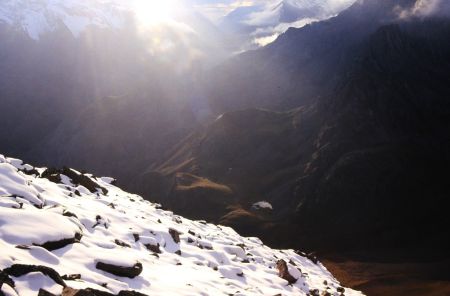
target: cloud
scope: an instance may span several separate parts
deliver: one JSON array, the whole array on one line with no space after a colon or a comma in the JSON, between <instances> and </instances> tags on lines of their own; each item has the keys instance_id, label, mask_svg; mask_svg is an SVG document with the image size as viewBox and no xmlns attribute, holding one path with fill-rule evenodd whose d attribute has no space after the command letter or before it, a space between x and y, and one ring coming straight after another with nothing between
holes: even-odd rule
<instances>
[{"instance_id":1,"label":"cloud","mask_svg":"<svg viewBox=\"0 0 450 296\"><path fill-rule=\"evenodd\" d=\"M314 18L305 18L292 23L282 23L276 26L257 29L251 36L255 36L252 42L259 46L264 46L276 40L278 36L285 32L290 28L300 28L304 26L313 22L318 21L318 19Z\"/></svg>"},{"instance_id":2,"label":"cloud","mask_svg":"<svg viewBox=\"0 0 450 296\"><path fill-rule=\"evenodd\" d=\"M403 19L411 17L425 17L443 15L450 15L450 1L446 0L417 0L414 5L410 8L406 9L397 8L399 17Z\"/></svg>"}]
</instances>

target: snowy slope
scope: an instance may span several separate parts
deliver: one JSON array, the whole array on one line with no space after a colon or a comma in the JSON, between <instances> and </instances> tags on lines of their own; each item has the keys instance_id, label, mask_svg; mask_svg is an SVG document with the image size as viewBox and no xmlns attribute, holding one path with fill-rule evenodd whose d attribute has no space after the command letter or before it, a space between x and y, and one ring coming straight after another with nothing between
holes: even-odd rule
<instances>
[{"instance_id":1,"label":"snowy slope","mask_svg":"<svg viewBox=\"0 0 450 296\"><path fill-rule=\"evenodd\" d=\"M40 288L56 295L69 295L70 289L91 289L92 295L99 295L99 291L123 295L185 295L307 295L340 295L344 290L322 264L313 262L292 250L274 250L262 244L258 238L243 238L230 228L185 219L163 210L138 196L125 192L114 186L111 178L97 178L68 169L57 171L23 165L20 160L0 156L0 271L1 291L6 295L36 295ZM345 288L345 295L363 295L355 291Z\"/></svg>"}]
</instances>

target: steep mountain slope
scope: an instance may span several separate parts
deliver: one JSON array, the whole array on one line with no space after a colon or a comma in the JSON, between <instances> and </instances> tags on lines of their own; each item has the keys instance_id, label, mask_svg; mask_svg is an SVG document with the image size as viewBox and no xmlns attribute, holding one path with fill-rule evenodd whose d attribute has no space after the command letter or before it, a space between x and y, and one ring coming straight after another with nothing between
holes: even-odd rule
<instances>
[{"instance_id":1,"label":"steep mountain slope","mask_svg":"<svg viewBox=\"0 0 450 296\"><path fill-rule=\"evenodd\" d=\"M337 14L352 4L355 0L345 0L340 2L330 1L278 0L273 1L256 2L246 6L241 6L235 9L225 16L220 22L220 26L224 31L237 37L240 42L239 49L246 50L270 43L279 35L291 27L301 27L308 23L329 18Z\"/></svg>"},{"instance_id":2,"label":"steep mountain slope","mask_svg":"<svg viewBox=\"0 0 450 296\"><path fill-rule=\"evenodd\" d=\"M446 183L446 168L449 164L449 144L450 112L448 72L450 68L450 45L447 37L450 32L449 19L428 19L383 26L358 46L352 63L342 75L333 93L308 106L284 112L253 109L225 113L209 126L194 133L179 144L164 161L152 167L142 178L166 179L167 192L157 187L153 198L162 195L161 200L169 205L176 204L178 192L170 187L177 182L177 173L187 172L231 188L234 195L225 206L218 205L224 215L214 218L247 233L260 233L273 243L301 244L309 247L326 249L338 242L341 248L354 248L355 244L347 245L341 240L350 237L358 241L358 248L385 248L413 246L444 250L448 244L446 226L449 222L444 213L445 198L449 193ZM250 220L253 204L263 199L274 206L270 215L255 213ZM416 237L417 230L429 238L425 241ZM377 242L366 239L377 235Z\"/></svg>"},{"instance_id":3,"label":"steep mountain slope","mask_svg":"<svg viewBox=\"0 0 450 296\"><path fill-rule=\"evenodd\" d=\"M111 184L112 178L98 178L66 168L62 170L35 168L16 159L6 158L0 155L0 244L2 251L0 255L0 292L4 295L129 295L279 295L343 295L363 295L358 292L341 287L321 263L311 261L302 255L291 250L274 250L264 246L258 238L243 238L230 228L185 219L163 210L138 196L125 192Z\"/></svg>"},{"instance_id":4,"label":"steep mountain slope","mask_svg":"<svg viewBox=\"0 0 450 296\"><path fill-rule=\"evenodd\" d=\"M291 28L274 42L259 50L247 52L238 56L219 66L210 74L205 82L212 109L219 113L246 108L264 108L280 110L285 110L303 105L312 102L333 90L346 68L354 59L358 45L362 42L380 26L398 20L398 9L408 9L414 5L415 1L411 0L364 1L360 0L334 18L311 24L299 29Z\"/></svg>"}]
</instances>

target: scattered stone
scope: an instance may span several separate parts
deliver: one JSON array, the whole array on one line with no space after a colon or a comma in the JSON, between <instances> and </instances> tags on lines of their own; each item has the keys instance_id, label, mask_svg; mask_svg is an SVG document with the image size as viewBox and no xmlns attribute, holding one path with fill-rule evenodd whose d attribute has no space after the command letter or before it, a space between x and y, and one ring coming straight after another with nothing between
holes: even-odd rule
<instances>
[{"instance_id":1,"label":"scattered stone","mask_svg":"<svg viewBox=\"0 0 450 296\"><path fill-rule=\"evenodd\" d=\"M115 265L102 262L98 262L96 265L97 270L98 269L117 276L124 277L133 278L137 276L142 272L143 268L142 264L138 262L134 266L130 267L126 267L120 266Z\"/></svg>"},{"instance_id":2,"label":"scattered stone","mask_svg":"<svg viewBox=\"0 0 450 296\"><path fill-rule=\"evenodd\" d=\"M128 290L124 290L120 291L117 295L107 292L94 289L90 288L77 290L69 287L65 287L67 288L64 288L61 296L148 296L144 294L136 291Z\"/></svg>"},{"instance_id":3,"label":"scattered stone","mask_svg":"<svg viewBox=\"0 0 450 296\"><path fill-rule=\"evenodd\" d=\"M132 234L136 243L138 241L140 240L140 237L138 233L134 233Z\"/></svg>"},{"instance_id":4,"label":"scattered stone","mask_svg":"<svg viewBox=\"0 0 450 296\"><path fill-rule=\"evenodd\" d=\"M343 293L345 292L345 288L341 287L338 287L336 290L338 291L336 292Z\"/></svg>"},{"instance_id":5,"label":"scattered stone","mask_svg":"<svg viewBox=\"0 0 450 296\"><path fill-rule=\"evenodd\" d=\"M318 263L318 259L315 254L315 253L312 252L312 253L305 254L307 255L305 257L312 261L315 265L316 264Z\"/></svg>"},{"instance_id":6,"label":"scattered stone","mask_svg":"<svg viewBox=\"0 0 450 296\"><path fill-rule=\"evenodd\" d=\"M40 265L31 265L19 264L15 264L10 267L4 269L4 272L9 275L16 277L19 277L27 274L33 272L39 272L49 277L56 283L64 287L66 287L66 285L64 281L61 277L58 272L57 272L53 269L52 268Z\"/></svg>"},{"instance_id":7,"label":"scattered stone","mask_svg":"<svg viewBox=\"0 0 450 296\"><path fill-rule=\"evenodd\" d=\"M39 176L40 175L38 171L34 167L31 169L26 169L26 168L18 170L20 171L27 175L34 176L32 175L37 176Z\"/></svg>"},{"instance_id":8,"label":"scattered stone","mask_svg":"<svg viewBox=\"0 0 450 296\"><path fill-rule=\"evenodd\" d=\"M108 229L108 224L102 220L104 219L99 215L97 215L96 218L96 223L91 227L93 228L98 227L96 226L102 225L106 228L104 229Z\"/></svg>"},{"instance_id":9,"label":"scattered stone","mask_svg":"<svg viewBox=\"0 0 450 296\"><path fill-rule=\"evenodd\" d=\"M80 174L73 170L64 166L63 169L47 168L40 176L41 178L45 178L55 183L61 183L61 175L64 175L71 179L72 183L77 186L81 185L85 187L92 193L98 192L96 191L101 190L103 194L107 195L108 190L100 185L84 174ZM79 192L75 192L75 194L79 195Z\"/></svg>"},{"instance_id":10,"label":"scattered stone","mask_svg":"<svg viewBox=\"0 0 450 296\"><path fill-rule=\"evenodd\" d=\"M15 247L19 249L26 250L30 250L31 249L30 246L26 245L16 245Z\"/></svg>"},{"instance_id":11,"label":"scattered stone","mask_svg":"<svg viewBox=\"0 0 450 296\"><path fill-rule=\"evenodd\" d=\"M34 245L42 247L48 250L48 251L52 251L66 247L68 245L76 243L79 243L82 237L82 234L80 233L76 233L74 237L72 238L63 239L58 241L53 241L47 242L43 244L39 245L40 244L34 244Z\"/></svg>"},{"instance_id":12,"label":"scattered stone","mask_svg":"<svg viewBox=\"0 0 450 296\"><path fill-rule=\"evenodd\" d=\"M277 261L276 266L278 270L278 276L286 280L290 284L292 284L296 282L298 280L292 276L289 272L287 264L284 260L281 259Z\"/></svg>"},{"instance_id":13,"label":"scattered stone","mask_svg":"<svg viewBox=\"0 0 450 296\"><path fill-rule=\"evenodd\" d=\"M6 272L0 270L0 292L3 285L3 284L7 284L9 286L13 288L15 287L15 283L14 282L9 276Z\"/></svg>"},{"instance_id":14,"label":"scattered stone","mask_svg":"<svg viewBox=\"0 0 450 296\"><path fill-rule=\"evenodd\" d=\"M63 216L69 217L73 217L78 219L78 216L75 214L69 211L64 211L63 214Z\"/></svg>"},{"instance_id":15,"label":"scattered stone","mask_svg":"<svg viewBox=\"0 0 450 296\"><path fill-rule=\"evenodd\" d=\"M81 278L81 274L71 274L67 275L64 275L61 277L63 280L70 281L80 280Z\"/></svg>"},{"instance_id":16,"label":"scattered stone","mask_svg":"<svg viewBox=\"0 0 450 296\"><path fill-rule=\"evenodd\" d=\"M131 244L130 246L129 244L118 239L115 239L115 244L122 247L131 248Z\"/></svg>"},{"instance_id":17,"label":"scattered stone","mask_svg":"<svg viewBox=\"0 0 450 296\"><path fill-rule=\"evenodd\" d=\"M178 231L172 228L170 228L169 231L169 233L172 237L175 243L180 243L180 234L182 234Z\"/></svg>"},{"instance_id":18,"label":"scattered stone","mask_svg":"<svg viewBox=\"0 0 450 296\"><path fill-rule=\"evenodd\" d=\"M313 289L309 291L309 294L312 296L320 296L320 291L317 289Z\"/></svg>"},{"instance_id":19,"label":"scattered stone","mask_svg":"<svg viewBox=\"0 0 450 296\"><path fill-rule=\"evenodd\" d=\"M182 224L182 221L180 217L178 216L173 216L172 220L176 223L178 224Z\"/></svg>"},{"instance_id":20,"label":"scattered stone","mask_svg":"<svg viewBox=\"0 0 450 296\"><path fill-rule=\"evenodd\" d=\"M155 253L160 254L161 252L160 248L160 244L158 242L157 245L147 244L144 245L147 249Z\"/></svg>"}]
</instances>

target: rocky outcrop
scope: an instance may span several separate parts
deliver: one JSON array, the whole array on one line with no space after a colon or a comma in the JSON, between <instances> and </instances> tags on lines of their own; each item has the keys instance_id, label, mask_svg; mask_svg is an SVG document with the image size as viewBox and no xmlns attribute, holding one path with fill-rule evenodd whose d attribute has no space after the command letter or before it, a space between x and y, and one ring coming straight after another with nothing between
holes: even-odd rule
<instances>
[{"instance_id":1,"label":"rocky outcrop","mask_svg":"<svg viewBox=\"0 0 450 296\"><path fill-rule=\"evenodd\" d=\"M11 276L18 277L34 272L39 272L47 276L52 279L55 283L64 287L68 286L66 284L57 271L56 271L52 268L46 266L38 265L15 264L3 270L4 273Z\"/></svg>"},{"instance_id":2,"label":"rocky outcrop","mask_svg":"<svg viewBox=\"0 0 450 296\"><path fill-rule=\"evenodd\" d=\"M108 263L101 262L97 262L96 264L96 268L98 269L117 276L123 277L134 278L141 274L143 268L142 264L138 262L134 265L130 267L128 267L120 266Z\"/></svg>"},{"instance_id":3,"label":"rocky outcrop","mask_svg":"<svg viewBox=\"0 0 450 296\"><path fill-rule=\"evenodd\" d=\"M292 276L289 272L287 263L283 260L279 260L278 262L277 260L276 266L278 270L278 276L286 280L290 284L292 284L296 282L297 280L296 278Z\"/></svg>"}]
</instances>

